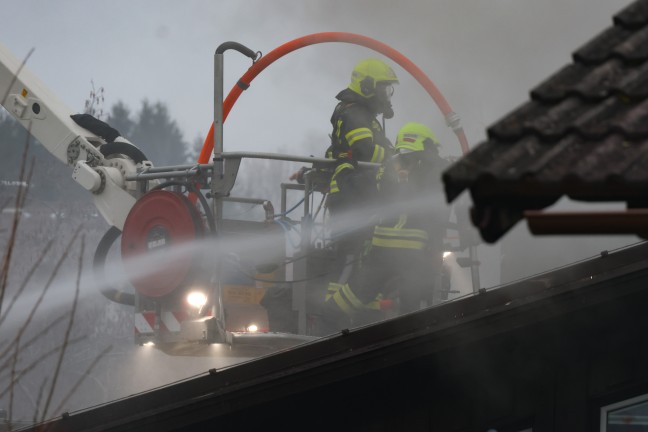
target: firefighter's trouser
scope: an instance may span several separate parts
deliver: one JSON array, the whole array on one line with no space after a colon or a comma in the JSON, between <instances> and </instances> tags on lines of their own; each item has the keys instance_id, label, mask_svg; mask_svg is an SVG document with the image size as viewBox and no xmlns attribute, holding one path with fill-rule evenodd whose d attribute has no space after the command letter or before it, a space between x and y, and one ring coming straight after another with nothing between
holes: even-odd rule
<instances>
[{"instance_id":1,"label":"firefighter's trouser","mask_svg":"<svg viewBox=\"0 0 648 432\"><path fill-rule=\"evenodd\" d=\"M433 275L435 271L435 261L437 257L431 255L428 249L429 241L428 233L423 230L403 227L408 219L402 217L394 227L376 226L372 238L370 251L363 263L359 278L355 281L353 286L356 297L365 303L374 299L378 296L389 298L399 298L400 313L412 312L419 309L423 298L430 293L433 287Z\"/></svg>"},{"instance_id":2,"label":"firefighter's trouser","mask_svg":"<svg viewBox=\"0 0 648 432\"><path fill-rule=\"evenodd\" d=\"M426 257L422 250L387 248L373 246L363 266L355 293L358 298L369 300L381 295L387 298L399 298L400 314L419 310L422 297L426 289L430 287L432 281L425 275L429 272L430 263L426 262Z\"/></svg>"}]
</instances>

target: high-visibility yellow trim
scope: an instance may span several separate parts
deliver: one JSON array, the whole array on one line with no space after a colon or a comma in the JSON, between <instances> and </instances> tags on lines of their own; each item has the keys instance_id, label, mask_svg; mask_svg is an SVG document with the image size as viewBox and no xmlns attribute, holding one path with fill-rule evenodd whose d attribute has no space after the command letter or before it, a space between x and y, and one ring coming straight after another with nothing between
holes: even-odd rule
<instances>
[{"instance_id":1,"label":"high-visibility yellow trim","mask_svg":"<svg viewBox=\"0 0 648 432\"><path fill-rule=\"evenodd\" d=\"M426 244L424 241L413 240L395 239L387 239L375 237L372 240L372 245L377 247L392 248L408 249L423 250Z\"/></svg>"},{"instance_id":2,"label":"high-visibility yellow trim","mask_svg":"<svg viewBox=\"0 0 648 432\"><path fill-rule=\"evenodd\" d=\"M406 214L402 214L399 216L399 220L397 223L394 227L396 229L401 230L405 225L407 222L407 216Z\"/></svg>"},{"instance_id":3,"label":"high-visibility yellow trim","mask_svg":"<svg viewBox=\"0 0 648 432\"><path fill-rule=\"evenodd\" d=\"M373 134L369 128L358 128L349 132L345 135L345 139L350 147L356 142L362 139L373 138Z\"/></svg>"},{"instance_id":4,"label":"high-visibility yellow trim","mask_svg":"<svg viewBox=\"0 0 648 432\"><path fill-rule=\"evenodd\" d=\"M376 178L380 181L384 176L385 172L385 168L384 165L381 165L378 169Z\"/></svg>"},{"instance_id":5,"label":"high-visibility yellow trim","mask_svg":"<svg viewBox=\"0 0 648 432\"><path fill-rule=\"evenodd\" d=\"M328 293L326 297L326 302L332 299L335 303L342 311L348 315L350 315L353 313L353 309L351 305L345 301L344 297L339 293L343 287L343 285L331 282L328 287Z\"/></svg>"},{"instance_id":6,"label":"high-visibility yellow trim","mask_svg":"<svg viewBox=\"0 0 648 432\"><path fill-rule=\"evenodd\" d=\"M335 134L337 139L338 139L338 143L340 140L340 136L342 123L343 123L341 119L338 119L337 123L336 132Z\"/></svg>"},{"instance_id":7,"label":"high-visibility yellow trim","mask_svg":"<svg viewBox=\"0 0 648 432\"><path fill-rule=\"evenodd\" d=\"M372 156L370 162L377 163L379 163L383 161L385 152L384 148L378 145L374 145L374 151Z\"/></svg>"},{"instance_id":8,"label":"high-visibility yellow trim","mask_svg":"<svg viewBox=\"0 0 648 432\"><path fill-rule=\"evenodd\" d=\"M374 235L386 237L416 238L424 240L429 240L429 235L425 230L415 229L400 229L388 227L376 226L374 229Z\"/></svg>"},{"instance_id":9,"label":"high-visibility yellow trim","mask_svg":"<svg viewBox=\"0 0 648 432\"><path fill-rule=\"evenodd\" d=\"M357 297L353 292L348 284L344 284L337 294L343 294L346 298L349 303L355 308L357 309L361 309L365 306L364 305Z\"/></svg>"},{"instance_id":10,"label":"high-visibility yellow trim","mask_svg":"<svg viewBox=\"0 0 648 432\"><path fill-rule=\"evenodd\" d=\"M352 164L350 163L345 162L337 166L332 177L334 177L338 175L342 170L347 169L352 169L354 168Z\"/></svg>"},{"instance_id":11,"label":"high-visibility yellow trim","mask_svg":"<svg viewBox=\"0 0 648 432\"><path fill-rule=\"evenodd\" d=\"M374 300L373 300L365 305L366 310L367 309L376 310L381 310L381 306L382 294L379 293Z\"/></svg>"},{"instance_id":12,"label":"high-visibility yellow trim","mask_svg":"<svg viewBox=\"0 0 648 432\"><path fill-rule=\"evenodd\" d=\"M377 247L394 248L413 249L420 250L424 249L429 238L428 234L426 231L418 229L407 229L386 227L376 226L374 229L374 235L372 239L372 245ZM403 222L402 220L398 222Z\"/></svg>"},{"instance_id":13,"label":"high-visibility yellow trim","mask_svg":"<svg viewBox=\"0 0 648 432\"><path fill-rule=\"evenodd\" d=\"M325 297L325 301L329 301L333 296L341 287L341 285L333 282L330 282L327 288L327 293Z\"/></svg>"},{"instance_id":14,"label":"high-visibility yellow trim","mask_svg":"<svg viewBox=\"0 0 648 432\"><path fill-rule=\"evenodd\" d=\"M348 163L343 163L339 165L338 165L335 170L331 178L331 180L329 186L329 193L336 193L340 191L335 177L342 171L345 169L352 169L354 168L352 164Z\"/></svg>"},{"instance_id":15,"label":"high-visibility yellow trim","mask_svg":"<svg viewBox=\"0 0 648 432\"><path fill-rule=\"evenodd\" d=\"M352 315L353 314L353 310L351 306L350 306L344 301L338 293L333 296L333 300L336 304L344 313L348 315Z\"/></svg>"},{"instance_id":16,"label":"high-visibility yellow trim","mask_svg":"<svg viewBox=\"0 0 648 432\"><path fill-rule=\"evenodd\" d=\"M348 284L340 284L332 282L328 286L325 301L329 301L332 299L339 308L347 315L353 315L356 310L364 308L364 304L355 296Z\"/></svg>"}]
</instances>

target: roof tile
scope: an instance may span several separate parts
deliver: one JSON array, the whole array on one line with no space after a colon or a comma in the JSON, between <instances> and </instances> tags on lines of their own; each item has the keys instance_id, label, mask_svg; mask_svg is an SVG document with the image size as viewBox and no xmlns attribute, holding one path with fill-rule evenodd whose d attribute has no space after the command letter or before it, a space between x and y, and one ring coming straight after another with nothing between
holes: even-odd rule
<instances>
[{"instance_id":1,"label":"roof tile","mask_svg":"<svg viewBox=\"0 0 648 432\"><path fill-rule=\"evenodd\" d=\"M648 2L644 1L636 1L614 16L614 22L616 26L623 27L629 29L636 29L648 24Z\"/></svg>"},{"instance_id":2,"label":"roof tile","mask_svg":"<svg viewBox=\"0 0 648 432\"><path fill-rule=\"evenodd\" d=\"M633 63L639 63L648 59L648 26L645 26L637 31L620 44L614 49L613 54L617 55L624 59L626 62Z\"/></svg>"},{"instance_id":3,"label":"roof tile","mask_svg":"<svg viewBox=\"0 0 648 432\"><path fill-rule=\"evenodd\" d=\"M480 144L444 172L443 179L448 200L452 201L466 189L470 190L474 202L473 221L487 241L495 241L521 218L523 209L537 209L551 204L564 194L575 199L589 200L642 202L648 205L648 91L648 0L638 0L614 16L613 25L585 44L572 55L573 63L566 65L531 91L530 99L488 128L488 140Z\"/></svg>"},{"instance_id":4,"label":"roof tile","mask_svg":"<svg viewBox=\"0 0 648 432\"><path fill-rule=\"evenodd\" d=\"M573 53L573 57L575 61L586 65L591 64L599 64L611 58L614 54L616 47L626 40L633 34L633 31L619 26L615 26L607 29L602 32L595 38Z\"/></svg>"}]
</instances>

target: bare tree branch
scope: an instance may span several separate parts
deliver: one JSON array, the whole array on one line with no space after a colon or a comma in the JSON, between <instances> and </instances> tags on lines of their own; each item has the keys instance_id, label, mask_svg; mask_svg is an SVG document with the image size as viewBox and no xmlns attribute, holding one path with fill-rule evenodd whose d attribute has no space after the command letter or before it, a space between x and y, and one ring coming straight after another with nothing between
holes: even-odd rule
<instances>
[{"instance_id":1,"label":"bare tree branch","mask_svg":"<svg viewBox=\"0 0 648 432\"><path fill-rule=\"evenodd\" d=\"M39 389L38 397L37 398L35 410L32 422L35 424L38 422L38 418L39 408L41 403L44 390L47 384L48 378L47 376L43 381Z\"/></svg>"},{"instance_id":2,"label":"bare tree branch","mask_svg":"<svg viewBox=\"0 0 648 432\"><path fill-rule=\"evenodd\" d=\"M42 420L45 420L53 394L56 388L57 381L60 373L60 370L67 347L74 321L74 317L76 312L80 290L80 282L83 265L83 258L85 247L85 235L82 235L81 240L81 246L79 256L78 269L74 299L70 315L70 320L65 334L62 348L56 366L51 385L42 414Z\"/></svg>"},{"instance_id":3,"label":"bare tree branch","mask_svg":"<svg viewBox=\"0 0 648 432\"><path fill-rule=\"evenodd\" d=\"M71 239L67 245L63 253L57 262L49 278L36 302L33 306L27 318L21 327L13 342L6 347L4 351L0 354L0 358L4 357L8 351L10 351L15 343L19 341L31 322L45 295L59 271L63 262L67 257L73 243L81 230L82 226L79 226L74 233Z\"/></svg>"},{"instance_id":4,"label":"bare tree branch","mask_svg":"<svg viewBox=\"0 0 648 432\"><path fill-rule=\"evenodd\" d=\"M3 314L0 315L0 327L6 319L9 313L16 302L21 295L28 284L31 278L34 274L36 270L40 265L53 244L54 239L50 239L36 261L29 270L23 282L17 292L13 296L11 301L6 309Z\"/></svg>"},{"instance_id":5,"label":"bare tree branch","mask_svg":"<svg viewBox=\"0 0 648 432\"><path fill-rule=\"evenodd\" d=\"M13 412L14 392L16 380L15 378L16 372L16 365L18 360L18 356L20 351L20 345L18 342L15 346L15 349L12 364L10 376L9 395L9 411L8 415L10 425L11 421Z\"/></svg>"},{"instance_id":6,"label":"bare tree branch","mask_svg":"<svg viewBox=\"0 0 648 432\"><path fill-rule=\"evenodd\" d=\"M102 358L106 355L112 350L112 346L109 346L96 356L94 360L91 364L77 381L67 394L63 399L59 406L53 411L56 413L61 412L64 406L71 397L78 389L83 382L89 375Z\"/></svg>"},{"instance_id":7,"label":"bare tree branch","mask_svg":"<svg viewBox=\"0 0 648 432\"><path fill-rule=\"evenodd\" d=\"M8 274L18 226L22 215L22 208L27 192L27 187L25 187L25 169L30 142L31 132L31 123L30 121L22 158L19 178L20 186L16 195L15 206L15 211L12 224L10 237L7 246L0 271L0 314L2 311L2 306L6 287L8 279ZM31 180L34 162L32 162L27 179L27 186Z\"/></svg>"},{"instance_id":8,"label":"bare tree branch","mask_svg":"<svg viewBox=\"0 0 648 432\"><path fill-rule=\"evenodd\" d=\"M28 341L22 345L22 349L24 350L36 342L41 338L46 336L53 328L65 318L67 317L67 311L61 315L49 324L45 332L40 332L35 335ZM4 363L0 364L0 371L2 371L9 366L10 359L7 359ZM0 361L3 357L5 356L0 356ZM7 353L10 351L6 351Z\"/></svg>"},{"instance_id":9,"label":"bare tree branch","mask_svg":"<svg viewBox=\"0 0 648 432\"><path fill-rule=\"evenodd\" d=\"M48 358L61 350L63 346L57 346L42 355L26 367L18 372L15 378L15 382L19 381L26 375ZM68 345L75 344L87 338L84 337L78 337L69 341ZM9 393L9 388L0 391L0 399Z\"/></svg>"},{"instance_id":10,"label":"bare tree branch","mask_svg":"<svg viewBox=\"0 0 648 432\"><path fill-rule=\"evenodd\" d=\"M11 201L11 197L9 197L5 199L0 206L0 212L2 212L7 206L10 202ZM2 232L6 231L6 229L1 227L0 228L0 232Z\"/></svg>"},{"instance_id":11,"label":"bare tree branch","mask_svg":"<svg viewBox=\"0 0 648 432\"><path fill-rule=\"evenodd\" d=\"M36 403L32 394L31 390L26 387L22 381L16 381L16 386L21 390L23 395L29 400L31 404L34 409L36 408Z\"/></svg>"},{"instance_id":12,"label":"bare tree branch","mask_svg":"<svg viewBox=\"0 0 648 432\"><path fill-rule=\"evenodd\" d=\"M10 196L3 201L2 205L0 205L0 211L4 210L11 200Z\"/></svg>"}]
</instances>

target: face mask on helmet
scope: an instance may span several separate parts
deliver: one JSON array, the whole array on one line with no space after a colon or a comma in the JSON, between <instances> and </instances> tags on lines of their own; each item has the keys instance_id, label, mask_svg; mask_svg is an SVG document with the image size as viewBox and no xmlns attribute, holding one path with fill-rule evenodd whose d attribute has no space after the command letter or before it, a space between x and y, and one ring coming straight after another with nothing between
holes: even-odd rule
<instances>
[{"instance_id":1,"label":"face mask on helmet","mask_svg":"<svg viewBox=\"0 0 648 432\"><path fill-rule=\"evenodd\" d=\"M387 101L391 101L391 99L394 93L394 88L393 84L385 82L383 83L378 83L376 86L376 97Z\"/></svg>"},{"instance_id":2,"label":"face mask on helmet","mask_svg":"<svg viewBox=\"0 0 648 432\"><path fill-rule=\"evenodd\" d=\"M388 82L380 82L376 84L374 96L371 98L374 109L377 113L382 113L384 117L388 119L392 118L394 114L391 103L391 99L394 93L394 87L392 83Z\"/></svg>"},{"instance_id":3,"label":"face mask on helmet","mask_svg":"<svg viewBox=\"0 0 648 432\"><path fill-rule=\"evenodd\" d=\"M421 156L423 152L417 152L412 152L400 153L396 155L396 159L401 169L411 170L419 165L421 160Z\"/></svg>"},{"instance_id":4,"label":"face mask on helmet","mask_svg":"<svg viewBox=\"0 0 648 432\"><path fill-rule=\"evenodd\" d=\"M399 163L406 169L414 167L427 166L434 163L436 156L438 156L438 147L433 140L427 138L421 143L402 144L397 142L395 147L396 151L396 157ZM406 135L404 139L408 139Z\"/></svg>"}]
</instances>

